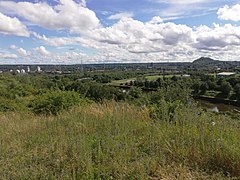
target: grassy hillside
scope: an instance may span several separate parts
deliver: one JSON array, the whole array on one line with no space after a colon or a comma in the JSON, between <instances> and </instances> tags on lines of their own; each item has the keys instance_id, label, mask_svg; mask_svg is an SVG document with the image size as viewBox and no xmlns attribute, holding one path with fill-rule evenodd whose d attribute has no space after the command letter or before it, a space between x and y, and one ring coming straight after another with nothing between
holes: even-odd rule
<instances>
[{"instance_id":1,"label":"grassy hillside","mask_svg":"<svg viewBox=\"0 0 240 180\"><path fill-rule=\"evenodd\" d=\"M240 178L240 138L239 122L225 115L217 115L205 112L199 109L182 107L178 108L173 114L169 113L167 109L161 108L161 116L152 116L152 110L144 107L141 108L125 103L109 102L100 104L95 103L74 108L57 116L36 116L30 113L12 112L0 114L0 179L114 179L207 179ZM163 120L170 119L170 121Z\"/></svg>"}]
</instances>

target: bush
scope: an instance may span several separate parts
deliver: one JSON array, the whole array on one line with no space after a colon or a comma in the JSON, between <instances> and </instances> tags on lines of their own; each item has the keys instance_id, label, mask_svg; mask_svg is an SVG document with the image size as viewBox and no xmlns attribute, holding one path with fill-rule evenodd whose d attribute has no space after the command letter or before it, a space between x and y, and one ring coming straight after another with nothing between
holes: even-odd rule
<instances>
[{"instance_id":1,"label":"bush","mask_svg":"<svg viewBox=\"0 0 240 180\"><path fill-rule=\"evenodd\" d=\"M163 99L168 102L171 102L178 101L184 104L189 104L192 100L190 96L190 89L188 88L182 87L178 85L174 85L176 86L170 86L163 88L158 89L158 91L150 94L150 103L152 104L160 102Z\"/></svg>"},{"instance_id":2,"label":"bush","mask_svg":"<svg viewBox=\"0 0 240 180\"><path fill-rule=\"evenodd\" d=\"M140 98L142 96L142 92L141 88L132 87L129 91L129 95L134 98Z\"/></svg>"},{"instance_id":3,"label":"bush","mask_svg":"<svg viewBox=\"0 0 240 180\"><path fill-rule=\"evenodd\" d=\"M18 107L18 106L14 101L3 98L0 98L0 112L13 111L15 111Z\"/></svg>"},{"instance_id":4,"label":"bush","mask_svg":"<svg viewBox=\"0 0 240 180\"><path fill-rule=\"evenodd\" d=\"M100 102L104 100L113 100L113 99L117 101L124 100L126 99L126 94L117 88L112 87L108 86L106 86L99 84L95 83L97 84L92 84L90 85L88 90L86 94L86 98L87 97L97 102Z\"/></svg>"},{"instance_id":5,"label":"bush","mask_svg":"<svg viewBox=\"0 0 240 180\"><path fill-rule=\"evenodd\" d=\"M161 99L158 104L155 104L151 106L150 110L150 114L153 119L157 120L161 120L169 122L174 121L174 116L177 114L176 111L179 111L182 107L183 106L180 101L178 101L168 102L163 99Z\"/></svg>"},{"instance_id":6,"label":"bush","mask_svg":"<svg viewBox=\"0 0 240 180\"><path fill-rule=\"evenodd\" d=\"M62 91L58 90L56 91L50 91L44 94L37 97L31 104L32 109L34 113L39 114L51 114L56 115L63 110L67 110L68 109L74 105L78 104L83 101L78 93L71 91Z\"/></svg>"}]
</instances>

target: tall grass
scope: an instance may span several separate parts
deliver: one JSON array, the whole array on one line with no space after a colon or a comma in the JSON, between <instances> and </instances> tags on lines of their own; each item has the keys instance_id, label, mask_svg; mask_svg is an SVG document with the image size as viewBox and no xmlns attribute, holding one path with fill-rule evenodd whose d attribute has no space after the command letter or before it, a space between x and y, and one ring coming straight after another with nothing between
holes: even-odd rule
<instances>
[{"instance_id":1,"label":"tall grass","mask_svg":"<svg viewBox=\"0 0 240 180\"><path fill-rule=\"evenodd\" d=\"M203 179L240 178L240 138L239 121L235 121L228 117L223 115L216 115L203 112L198 109L192 109L182 108L175 112L174 121L170 122L151 119L148 108L141 108L123 103L108 102L103 104L94 104L83 107L76 107L55 117L35 116L31 114L23 113L9 113L0 115L0 179L195 179Z\"/></svg>"}]
</instances>

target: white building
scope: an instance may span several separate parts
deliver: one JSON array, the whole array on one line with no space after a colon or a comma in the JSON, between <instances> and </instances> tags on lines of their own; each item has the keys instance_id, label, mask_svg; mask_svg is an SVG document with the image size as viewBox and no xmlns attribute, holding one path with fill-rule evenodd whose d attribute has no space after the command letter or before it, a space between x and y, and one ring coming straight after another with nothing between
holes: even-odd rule
<instances>
[{"instance_id":1,"label":"white building","mask_svg":"<svg viewBox=\"0 0 240 180\"><path fill-rule=\"evenodd\" d=\"M217 76L218 77L226 77L233 76L237 73L233 72L220 72L222 73L218 73Z\"/></svg>"},{"instance_id":2,"label":"white building","mask_svg":"<svg viewBox=\"0 0 240 180\"><path fill-rule=\"evenodd\" d=\"M23 69L22 68L20 72L22 73L20 74L25 74L27 72Z\"/></svg>"},{"instance_id":3,"label":"white building","mask_svg":"<svg viewBox=\"0 0 240 180\"><path fill-rule=\"evenodd\" d=\"M181 76L185 77L191 77L191 75L187 74L185 74Z\"/></svg>"},{"instance_id":4,"label":"white building","mask_svg":"<svg viewBox=\"0 0 240 180\"><path fill-rule=\"evenodd\" d=\"M37 72L42 72L41 68L39 67L41 66L37 66Z\"/></svg>"}]
</instances>

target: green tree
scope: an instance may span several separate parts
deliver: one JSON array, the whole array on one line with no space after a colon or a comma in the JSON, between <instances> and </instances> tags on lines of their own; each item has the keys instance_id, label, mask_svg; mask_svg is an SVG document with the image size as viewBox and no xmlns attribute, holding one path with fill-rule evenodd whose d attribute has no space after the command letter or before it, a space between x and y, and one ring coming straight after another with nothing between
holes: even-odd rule
<instances>
[{"instance_id":1,"label":"green tree","mask_svg":"<svg viewBox=\"0 0 240 180\"><path fill-rule=\"evenodd\" d=\"M224 96L228 97L229 96L232 89L231 84L229 82L223 81L222 82L220 86L220 90Z\"/></svg>"},{"instance_id":2,"label":"green tree","mask_svg":"<svg viewBox=\"0 0 240 180\"><path fill-rule=\"evenodd\" d=\"M218 86L217 87L217 83L213 80L209 80L206 82L209 88L209 90L216 90Z\"/></svg>"},{"instance_id":3,"label":"green tree","mask_svg":"<svg viewBox=\"0 0 240 180\"><path fill-rule=\"evenodd\" d=\"M56 115L63 110L66 110L75 105L81 102L83 102L86 100L81 99L79 94L75 92L71 91L64 91L56 90L54 91L50 91L44 94L37 96L33 102L30 105L34 113L39 114L47 114L47 115L51 114Z\"/></svg>"},{"instance_id":4,"label":"green tree","mask_svg":"<svg viewBox=\"0 0 240 180\"><path fill-rule=\"evenodd\" d=\"M200 86L200 92L203 96L209 88L208 84L205 82L203 82Z\"/></svg>"},{"instance_id":5,"label":"green tree","mask_svg":"<svg viewBox=\"0 0 240 180\"><path fill-rule=\"evenodd\" d=\"M200 91L200 83L199 82L195 82L192 86L193 92L194 95L198 95Z\"/></svg>"},{"instance_id":6,"label":"green tree","mask_svg":"<svg viewBox=\"0 0 240 180\"><path fill-rule=\"evenodd\" d=\"M129 95L134 98L140 98L142 96L142 92L141 88L133 87L129 90Z\"/></svg>"},{"instance_id":7,"label":"green tree","mask_svg":"<svg viewBox=\"0 0 240 180\"><path fill-rule=\"evenodd\" d=\"M239 83L234 86L234 90L237 96L237 100L240 100L240 83Z\"/></svg>"}]
</instances>

